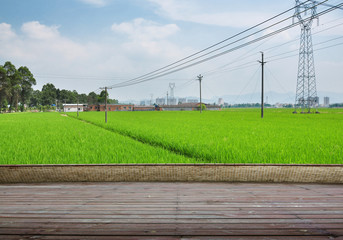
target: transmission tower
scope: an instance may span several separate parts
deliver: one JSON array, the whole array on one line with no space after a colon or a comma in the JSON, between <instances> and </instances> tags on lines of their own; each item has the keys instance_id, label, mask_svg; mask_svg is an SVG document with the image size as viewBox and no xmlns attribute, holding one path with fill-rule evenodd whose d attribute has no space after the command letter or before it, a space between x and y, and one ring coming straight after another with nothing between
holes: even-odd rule
<instances>
[{"instance_id":1,"label":"transmission tower","mask_svg":"<svg viewBox=\"0 0 343 240\"><path fill-rule=\"evenodd\" d=\"M175 83L169 83L170 93L170 98L174 98L174 93Z\"/></svg>"},{"instance_id":2,"label":"transmission tower","mask_svg":"<svg viewBox=\"0 0 343 240\"><path fill-rule=\"evenodd\" d=\"M294 113L296 113L297 108L302 108L301 112L307 111L309 113L311 112L311 108L316 107L318 103L316 84L315 68L314 63L313 50L311 30L313 20L317 18L317 1L304 1L296 0L296 10L295 15L300 23L301 29L301 36L299 54L298 72L297 79L296 95L295 104L295 109Z\"/></svg>"}]
</instances>

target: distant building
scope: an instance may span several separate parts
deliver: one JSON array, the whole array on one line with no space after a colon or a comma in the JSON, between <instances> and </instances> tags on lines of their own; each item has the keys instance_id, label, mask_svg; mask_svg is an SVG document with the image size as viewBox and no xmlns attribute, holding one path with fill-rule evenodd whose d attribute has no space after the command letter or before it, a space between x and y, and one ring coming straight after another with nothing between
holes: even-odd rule
<instances>
[{"instance_id":1,"label":"distant building","mask_svg":"<svg viewBox=\"0 0 343 240\"><path fill-rule=\"evenodd\" d=\"M324 97L324 107L329 107L330 105L330 101L329 97Z\"/></svg>"},{"instance_id":2,"label":"distant building","mask_svg":"<svg viewBox=\"0 0 343 240\"><path fill-rule=\"evenodd\" d=\"M218 105L220 106L224 105L224 101L223 98L219 98L218 101Z\"/></svg>"},{"instance_id":3,"label":"distant building","mask_svg":"<svg viewBox=\"0 0 343 240\"><path fill-rule=\"evenodd\" d=\"M318 107L320 102L319 99L319 97L315 97L314 101L315 99L315 106Z\"/></svg>"},{"instance_id":4,"label":"distant building","mask_svg":"<svg viewBox=\"0 0 343 240\"><path fill-rule=\"evenodd\" d=\"M87 104L63 104L63 111L66 112L78 112L76 111L83 112L86 108L87 110Z\"/></svg>"},{"instance_id":5,"label":"distant building","mask_svg":"<svg viewBox=\"0 0 343 240\"><path fill-rule=\"evenodd\" d=\"M156 100L156 104L159 105L165 105L165 98L157 98Z\"/></svg>"},{"instance_id":6,"label":"distant building","mask_svg":"<svg viewBox=\"0 0 343 240\"><path fill-rule=\"evenodd\" d=\"M165 111L194 111L199 109L200 105L200 103L183 103L185 104L171 105L166 105L162 106L162 110ZM221 110L221 107L217 105L215 105L205 104L207 110Z\"/></svg>"},{"instance_id":7,"label":"distant building","mask_svg":"<svg viewBox=\"0 0 343 240\"><path fill-rule=\"evenodd\" d=\"M145 106L145 101L140 101L140 106Z\"/></svg>"},{"instance_id":8,"label":"distant building","mask_svg":"<svg viewBox=\"0 0 343 240\"><path fill-rule=\"evenodd\" d=\"M197 103L200 101L197 99L189 99L188 98L187 103Z\"/></svg>"},{"instance_id":9,"label":"distant building","mask_svg":"<svg viewBox=\"0 0 343 240\"><path fill-rule=\"evenodd\" d=\"M156 107L154 106L134 106L133 111L155 111L156 109Z\"/></svg>"},{"instance_id":10,"label":"distant building","mask_svg":"<svg viewBox=\"0 0 343 240\"><path fill-rule=\"evenodd\" d=\"M107 111L133 111L134 105L130 104L107 104ZM93 104L88 106L87 111L105 111L105 104Z\"/></svg>"},{"instance_id":11,"label":"distant building","mask_svg":"<svg viewBox=\"0 0 343 240\"><path fill-rule=\"evenodd\" d=\"M177 99L175 98L169 98L168 101L168 105L177 105Z\"/></svg>"},{"instance_id":12,"label":"distant building","mask_svg":"<svg viewBox=\"0 0 343 240\"><path fill-rule=\"evenodd\" d=\"M187 99L185 98L179 98L178 100L178 104L183 104L187 102Z\"/></svg>"}]
</instances>

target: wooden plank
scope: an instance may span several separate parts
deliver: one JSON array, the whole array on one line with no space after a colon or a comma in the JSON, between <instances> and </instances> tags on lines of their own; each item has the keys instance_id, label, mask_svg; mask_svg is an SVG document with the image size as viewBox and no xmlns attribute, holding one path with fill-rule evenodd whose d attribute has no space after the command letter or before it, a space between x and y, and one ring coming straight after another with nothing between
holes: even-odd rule
<instances>
[{"instance_id":1,"label":"wooden plank","mask_svg":"<svg viewBox=\"0 0 343 240\"><path fill-rule=\"evenodd\" d=\"M116 215L176 215L210 215L229 216L237 214L244 215L298 215L329 215L335 218L335 215L342 216L343 214L343 210L340 211L336 210L324 210L310 209L305 211L301 209L290 210L286 211L282 210L230 210L213 210L209 211L203 210L166 210L162 209L144 210L87 210L83 210L79 209L75 210L72 209L68 210L45 209L43 210L39 209L35 210L31 208L29 210L26 208L24 209L20 209L10 210L12 209L1 210L1 214L29 214L42 215L46 214L67 215L73 214L78 215L90 215L94 214L109 215L115 216Z\"/></svg>"},{"instance_id":2,"label":"wooden plank","mask_svg":"<svg viewBox=\"0 0 343 240\"><path fill-rule=\"evenodd\" d=\"M27 234L36 235L38 234L43 235L53 235L92 236L112 236L110 235L119 236L179 236L249 236L319 236L342 236L343 230L341 229L331 229L328 231L317 229L254 229L250 230L220 229L169 229L157 229L153 228L145 229L138 229L134 228L124 229L104 229L100 228L88 229L22 229L15 228L17 229L6 228L8 229L0 229L0 235L29 235Z\"/></svg>"},{"instance_id":3,"label":"wooden plank","mask_svg":"<svg viewBox=\"0 0 343 240\"><path fill-rule=\"evenodd\" d=\"M242 237L238 236L230 236L229 238L226 236L194 236L170 236L166 237L160 236L153 237L155 236L139 236L139 240L229 240L288 240L294 240L295 238L294 236L245 236ZM28 239L49 240L69 240L73 239L74 240L80 238L73 236L53 236L31 235L3 235L3 238L9 240L17 240L19 239L24 240ZM82 236L82 240L138 240L137 236ZM332 240L332 238L327 236L311 236L311 240ZM296 236L297 240L309 240L308 236ZM343 240L339 237L334 240Z\"/></svg>"},{"instance_id":4,"label":"wooden plank","mask_svg":"<svg viewBox=\"0 0 343 240\"><path fill-rule=\"evenodd\" d=\"M0 238L7 239L3 236L19 236L25 240L25 236L41 239L66 239L69 237L86 239L85 234L91 239L104 239L118 235L123 236L119 239L133 235L140 239L144 236L159 239L164 236L168 239L205 239L209 236L223 236L210 239L228 239L224 236L231 236L230 239L260 239L271 239L288 239L290 235L300 239L321 239L338 238L343 235L343 190L342 185L293 184L273 184L183 183L66 183L62 184L26 184L0 185Z\"/></svg>"},{"instance_id":5,"label":"wooden plank","mask_svg":"<svg viewBox=\"0 0 343 240\"><path fill-rule=\"evenodd\" d=\"M142 219L144 218L132 219L129 218L125 219L97 219L93 218L89 219L69 218L68 219L62 218L58 219L36 218L3 218L0 223L10 223L14 224L19 223L47 223L45 222L54 223L76 223L80 224L89 223L111 223L115 224L128 223L136 224L153 223L157 223L164 224L168 223L189 224L196 224L194 223L203 224L254 224L256 223L261 224L265 223L280 224L286 223L293 224L309 223L310 224L339 224L343 223L343 219L279 219L220 219L195 219L191 218L187 219L174 219L170 218L164 219Z\"/></svg>"},{"instance_id":6,"label":"wooden plank","mask_svg":"<svg viewBox=\"0 0 343 240\"><path fill-rule=\"evenodd\" d=\"M206 229L217 230L227 229L232 230L248 230L271 229L284 229L282 230L291 229L338 229L343 229L343 223L332 223L328 224L310 223L240 223L224 223L197 223L179 224L176 220L172 223L161 223L157 222L153 223L139 223L141 224L133 223L88 223L80 224L79 222L73 223L52 223L48 222L42 223L35 223L27 222L23 223L13 222L0 223L0 229L21 229L92 229L96 228L116 230L125 229L131 229L135 228L135 230L141 229L142 231L145 229L152 229L156 230L161 229L176 229L174 228L189 230L189 229L206 230Z\"/></svg>"}]
</instances>

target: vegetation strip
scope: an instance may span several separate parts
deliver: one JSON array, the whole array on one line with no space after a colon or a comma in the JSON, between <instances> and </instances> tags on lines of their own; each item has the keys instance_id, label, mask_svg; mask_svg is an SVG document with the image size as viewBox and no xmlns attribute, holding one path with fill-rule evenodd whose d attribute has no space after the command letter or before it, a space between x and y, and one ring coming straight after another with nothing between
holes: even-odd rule
<instances>
[{"instance_id":1,"label":"vegetation strip","mask_svg":"<svg viewBox=\"0 0 343 240\"><path fill-rule=\"evenodd\" d=\"M173 148L172 146L169 147L165 145L163 145L157 142L151 142L144 138L141 138L132 134L129 134L129 132L122 131L115 129L106 127L101 124L100 124L83 119L78 118L77 116L69 115L71 117L75 119L95 126L114 133L119 134L125 137L128 137L132 139L141 143L149 145L153 147L157 147L163 149L163 150L167 150L171 152L179 155L183 155L184 157L193 159L198 163L206 162L206 160L212 160L210 159L203 159L195 157L191 154L186 152L181 151L177 148Z\"/></svg>"},{"instance_id":2,"label":"vegetation strip","mask_svg":"<svg viewBox=\"0 0 343 240\"><path fill-rule=\"evenodd\" d=\"M0 141L0 164L83 164L128 163L159 163L163 162L174 163L194 163L194 160L170 152L159 148L155 148L115 133L110 132L98 127L68 118L60 116L58 113L18 113L16 114L4 114L0 115L0 134L2 141Z\"/></svg>"},{"instance_id":3,"label":"vegetation strip","mask_svg":"<svg viewBox=\"0 0 343 240\"><path fill-rule=\"evenodd\" d=\"M165 149L211 163L256 163L305 164L341 164L343 157L343 115L341 110L323 110L321 114L292 114L290 109L266 109L264 119L260 119L258 109L231 109L227 111L205 112L201 114L194 112L108 112L108 124L104 124L104 112L81 112L78 118L145 143L155 146L160 146ZM76 116L76 113L68 113L69 116Z\"/></svg>"}]
</instances>

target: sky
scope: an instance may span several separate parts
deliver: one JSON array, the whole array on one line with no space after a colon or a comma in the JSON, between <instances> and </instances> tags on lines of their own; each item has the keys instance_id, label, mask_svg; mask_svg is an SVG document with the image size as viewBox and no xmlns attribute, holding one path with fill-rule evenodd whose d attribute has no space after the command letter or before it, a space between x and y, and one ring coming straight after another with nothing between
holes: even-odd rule
<instances>
[{"instance_id":1,"label":"sky","mask_svg":"<svg viewBox=\"0 0 343 240\"><path fill-rule=\"evenodd\" d=\"M27 66L38 80L35 89L41 89L44 84L51 83L61 89L75 90L80 93L99 92L101 87L110 86L135 78L170 64L241 32L294 6L295 0L244 0L238 1L226 0L50 0L0 0L0 65L10 60L16 67ZM199 74L203 75L202 92L204 99L216 99L222 96L231 103L239 102L240 96L252 95L251 101L255 101L254 95L260 92L261 66L258 62L263 51L267 62L265 66L265 91L269 93L269 102L294 102L297 77L300 25L279 34L178 72L136 85L118 88L109 89L110 97L123 101L140 100L167 96L167 90L170 95L169 83L175 83L174 97L199 96L199 82L195 80ZM343 10L337 9L316 19L312 25L314 57L317 81L317 90L320 97L332 95L334 100L343 102ZM283 23L270 28L262 29L268 25L258 26L254 31L262 31L216 52L221 52L268 34L292 23L293 10L273 21L286 19ZM327 3L333 5L341 3L341 0L328 0ZM319 12L328 8L320 5L317 10Z\"/></svg>"}]
</instances>

